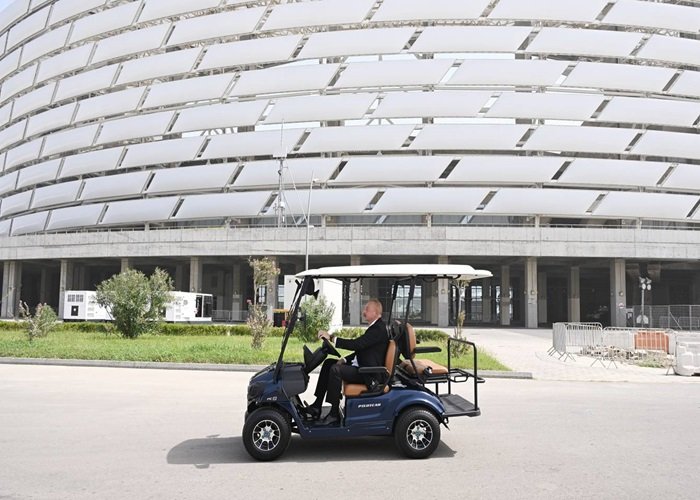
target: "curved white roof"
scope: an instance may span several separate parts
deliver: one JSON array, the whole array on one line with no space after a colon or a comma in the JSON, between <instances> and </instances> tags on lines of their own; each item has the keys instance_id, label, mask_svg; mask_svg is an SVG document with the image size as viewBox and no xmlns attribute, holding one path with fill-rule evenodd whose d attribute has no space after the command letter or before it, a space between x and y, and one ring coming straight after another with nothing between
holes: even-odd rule
<instances>
[{"instance_id":1,"label":"curved white roof","mask_svg":"<svg viewBox=\"0 0 700 500\"><path fill-rule=\"evenodd\" d=\"M491 277L492 273L486 270L476 270L471 266L467 265L445 264L389 264L385 265L366 265L331 267L307 270L296 275L296 277L329 278L363 278L382 277L399 279L404 278L445 278L468 281Z\"/></svg>"}]
</instances>

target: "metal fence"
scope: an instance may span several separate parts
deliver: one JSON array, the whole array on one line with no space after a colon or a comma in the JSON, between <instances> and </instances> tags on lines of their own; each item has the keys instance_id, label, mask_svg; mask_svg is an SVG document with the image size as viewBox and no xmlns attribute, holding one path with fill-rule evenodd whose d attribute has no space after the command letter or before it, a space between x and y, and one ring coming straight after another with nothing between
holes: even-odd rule
<instances>
[{"instance_id":1,"label":"metal fence","mask_svg":"<svg viewBox=\"0 0 700 500\"><path fill-rule=\"evenodd\" d=\"M628 318L628 326L633 327L643 327L669 329L684 331L700 331L700 305L654 305L652 306L644 306L642 315L642 306L636 306L632 307L632 318Z\"/></svg>"},{"instance_id":2,"label":"metal fence","mask_svg":"<svg viewBox=\"0 0 700 500\"><path fill-rule=\"evenodd\" d=\"M248 317L248 310L223 310L217 309L212 311L212 321L217 322L245 322Z\"/></svg>"}]
</instances>

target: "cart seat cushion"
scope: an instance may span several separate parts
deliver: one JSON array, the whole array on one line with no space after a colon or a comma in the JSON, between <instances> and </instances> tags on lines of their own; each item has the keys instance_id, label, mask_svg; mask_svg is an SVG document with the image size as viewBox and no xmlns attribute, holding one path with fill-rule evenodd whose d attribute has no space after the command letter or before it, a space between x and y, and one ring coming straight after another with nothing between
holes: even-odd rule
<instances>
[{"instance_id":1,"label":"cart seat cushion","mask_svg":"<svg viewBox=\"0 0 700 500\"><path fill-rule=\"evenodd\" d=\"M396 360L396 344L392 339L388 343L385 359L385 364L384 366L389 374L390 378L394 372L394 367ZM346 397L356 397L369 390L365 384L351 384L343 382L343 392ZM389 384L387 383L384 388L384 393L389 392Z\"/></svg>"},{"instance_id":2,"label":"cart seat cushion","mask_svg":"<svg viewBox=\"0 0 700 500\"><path fill-rule=\"evenodd\" d=\"M361 395L365 392L368 391L368 387L364 384L344 384L344 393L345 397L356 397ZM389 392L389 386L387 385L384 389L384 393Z\"/></svg>"},{"instance_id":3,"label":"cart seat cushion","mask_svg":"<svg viewBox=\"0 0 700 500\"><path fill-rule=\"evenodd\" d=\"M448 369L444 366L427 359L414 359L415 366L421 376L427 367L430 367L432 371L432 375L448 375ZM412 364L410 360L404 360L401 364L401 368L410 374L414 374L414 369Z\"/></svg>"}]
</instances>

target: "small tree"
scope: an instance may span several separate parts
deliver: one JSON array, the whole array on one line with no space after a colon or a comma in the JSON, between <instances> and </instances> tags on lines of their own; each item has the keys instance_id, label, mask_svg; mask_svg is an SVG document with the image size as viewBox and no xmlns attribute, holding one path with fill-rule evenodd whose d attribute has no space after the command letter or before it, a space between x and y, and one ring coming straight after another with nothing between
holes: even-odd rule
<instances>
[{"instance_id":1,"label":"small tree","mask_svg":"<svg viewBox=\"0 0 700 500\"><path fill-rule=\"evenodd\" d=\"M57 315L49 305L45 304L38 304L33 317L26 302L19 302L20 314L26 322L27 332L29 341L32 342L35 338L46 337L54 328L58 319Z\"/></svg>"},{"instance_id":2,"label":"small tree","mask_svg":"<svg viewBox=\"0 0 700 500\"><path fill-rule=\"evenodd\" d=\"M257 291L260 287L265 286L269 289L276 285L276 279L280 272L275 263L272 259L266 257L261 259L249 259L249 264L253 270L253 277L255 292L253 302L249 307L249 314L247 323L251 329L252 338L251 345L253 349L261 349L263 345L264 340L272 325L267 315L266 306L258 303Z\"/></svg>"},{"instance_id":3,"label":"small tree","mask_svg":"<svg viewBox=\"0 0 700 500\"><path fill-rule=\"evenodd\" d=\"M301 305L301 315L304 320L296 322L295 330L301 339L308 342L316 339L318 330L328 330L330 326L335 309L335 305L326 301L322 295L315 300L308 296Z\"/></svg>"},{"instance_id":4,"label":"small tree","mask_svg":"<svg viewBox=\"0 0 700 500\"><path fill-rule=\"evenodd\" d=\"M466 315L465 311L462 307L462 303L463 299L466 295L466 288L469 282L464 280L458 280L455 285L457 290L457 316L455 326L455 338L461 340L467 340L463 338L462 331L463 326ZM466 354L469 350L469 345L460 342L458 343L452 343L452 349L453 353L458 356Z\"/></svg>"},{"instance_id":5,"label":"small tree","mask_svg":"<svg viewBox=\"0 0 700 500\"><path fill-rule=\"evenodd\" d=\"M157 268L152 276L147 277L139 271L133 269L129 269L104 281L98 285L96 297L97 303L106 308L114 320L116 328L124 338L136 338L142 334L153 330L162 319L165 307L172 301L173 282L169 275L163 269Z\"/></svg>"}]
</instances>

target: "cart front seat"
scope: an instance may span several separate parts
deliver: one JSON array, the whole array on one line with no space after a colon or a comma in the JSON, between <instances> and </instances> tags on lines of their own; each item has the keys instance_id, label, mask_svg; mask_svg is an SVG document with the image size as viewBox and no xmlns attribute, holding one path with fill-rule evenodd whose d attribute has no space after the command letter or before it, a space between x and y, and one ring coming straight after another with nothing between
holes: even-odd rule
<instances>
[{"instance_id":1,"label":"cart front seat","mask_svg":"<svg viewBox=\"0 0 700 500\"><path fill-rule=\"evenodd\" d=\"M406 323L406 334L403 341L407 343L408 358L401 363L401 368L409 374L414 375L418 372L418 376L423 377L427 368L430 368L429 372L431 376L440 375L447 375L448 371L447 367L426 359L415 359L417 342L414 328L410 324Z\"/></svg>"},{"instance_id":2,"label":"cart front seat","mask_svg":"<svg viewBox=\"0 0 700 500\"><path fill-rule=\"evenodd\" d=\"M378 394L389 392L389 383L394 373L394 369L396 365L397 358L396 360L397 350L395 340L389 340L385 357L385 365L386 373L382 375L387 377L382 391L381 389ZM370 390L366 384L347 383L343 382L343 392L346 397L357 397L369 392ZM376 394L376 391L371 393Z\"/></svg>"}]
</instances>

